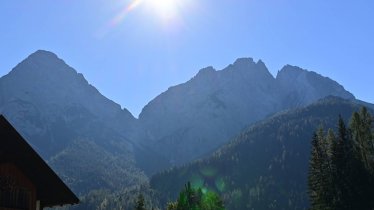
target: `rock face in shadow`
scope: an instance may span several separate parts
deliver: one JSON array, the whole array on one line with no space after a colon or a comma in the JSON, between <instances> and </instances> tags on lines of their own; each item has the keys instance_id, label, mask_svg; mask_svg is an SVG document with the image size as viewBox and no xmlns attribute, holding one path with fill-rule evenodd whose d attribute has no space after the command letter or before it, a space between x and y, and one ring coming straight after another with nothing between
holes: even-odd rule
<instances>
[{"instance_id":1,"label":"rock face in shadow","mask_svg":"<svg viewBox=\"0 0 374 210\"><path fill-rule=\"evenodd\" d=\"M354 99L353 95L344 89L344 87L332 80L326 77L324 77L314 72L310 72L302 69L296 66L286 65L277 75L276 79L279 85L279 88L282 89L283 94L283 98L285 106L292 107L303 106L314 102L329 95L338 96L342 98L350 99Z\"/></svg>"},{"instance_id":2,"label":"rock face in shadow","mask_svg":"<svg viewBox=\"0 0 374 210\"><path fill-rule=\"evenodd\" d=\"M211 67L203 68L197 75L187 82L170 88L146 105L139 116L139 122L143 129L145 134L140 137L145 145L151 148L157 153L164 156L168 160L170 165L179 165L202 156L220 146L246 126L279 111L304 106L329 95L337 96L347 99L354 99L353 95L336 82L319 74L288 65L283 68L274 79L262 61L255 62L250 58L240 58L226 68L218 71ZM146 162L144 166L158 164Z\"/></svg>"},{"instance_id":3,"label":"rock face in shadow","mask_svg":"<svg viewBox=\"0 0 374 210\"><path fill-rule=\"evenodd\" d=\"M147 179L142 170L150 174L173 165L179 165L211 153L238 133L246 126L260 120L278 111L303 106L328 95L333 95L354 100L354 96L333 80L297 67L285 66L274 79L261 59L256 62L249 58L240 58L226 68L218 71L211 67L203 68L197 75L187 82L170 88L145 106L139 118L135 119L126 109L105 97L80 74L51 52L39 50L20 63L8 74L0 78L0 110L15 127L72 188L77 194L84 194L98 188L117 189L141 183Z\"/></svg>"},{"instance_id":4,"label":"rock face in shadow","mask_svg":"<svg viewBox=\"0 0 374 210\"><path fill-rule=\"evenodd\" d=\"M42 157L49 162L77 193L85 192L90 189L105 187L112 188L119 186L131 185L131 180L137 179L141 173L138 169L134 169L134 145L132 140L137 128L136 120L127 110L123 109L117 104L100 94L98 90L87 82L85 78L51 52L39 50L20 63L8 74L0 78L0 111L16 128ZM116 183L111 183L110 168L124 168L128 168L128 171L118 170L112 173L124 177ZM91 183L89 187L82 187L80 183ZM87 172L85 165L93 166ZM81 145L88 145L91 147L85 147Z\"/></svg>"}]
</instances>

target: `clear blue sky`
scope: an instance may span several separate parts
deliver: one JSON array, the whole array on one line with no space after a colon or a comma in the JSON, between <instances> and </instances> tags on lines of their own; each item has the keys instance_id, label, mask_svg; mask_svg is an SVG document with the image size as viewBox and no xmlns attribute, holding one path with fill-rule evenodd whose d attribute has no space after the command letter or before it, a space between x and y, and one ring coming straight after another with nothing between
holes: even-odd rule
<instances>
[{"instance_id":1,"label":"clear blue sky","mask_svg":"<svg viewBox=\"0 0 374 210\"><path fill-rule=\"evenodd\" d=\"M180 0L174 0L177 7L162 9L148 1L173 1L173 0L146 0L136 2L128 0L0 0L0 75L6 74L19 62L38 49L44 49L54 52L79 72L104 95L125 107L136 116L149 101L169 87L186 81L192 77L203 67L212 66L218 69L222 69L239 57L250 57L263 60L273 75L286 64L296 65L332 78L340 83L358 98L373 103L374 99L374 0ZM126 10L131 3L136 6Z\"/></svg>"}]
</instances>

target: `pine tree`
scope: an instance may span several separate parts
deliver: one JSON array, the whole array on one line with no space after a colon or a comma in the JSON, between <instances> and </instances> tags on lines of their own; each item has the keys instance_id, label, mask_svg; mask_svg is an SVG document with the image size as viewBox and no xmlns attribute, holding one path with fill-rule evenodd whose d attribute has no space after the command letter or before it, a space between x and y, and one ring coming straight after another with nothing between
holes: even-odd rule
<instances>
[{"instance_id":1,"label":"pine tree","mask_svg":"<svg viewBox=\"0 0 374 210\"><path fill-rule=\"evenodd\" d=\"M336 178L337 180L337 168L334 159L334 150L337 146L336 138L333 130L329 129L327 134L324 140L324 151L323 149L324 158L323 156L324 183L323 183L325 202L326 209L337 210L340 208L337 208L339 200L337 193Z\"/></svg>"},{"instance_id":2,"label":"pine tree","mask_svg":"<svg viewBox=\"0 0 374 210\"><path fill-rule=\"evenodd\" d=\"M350 189L351 189L351 182L349 179L350 175L349 170L351 166L349 161L352 157L351 152L351 146L348 141L348 132L346 127L344 121L341 116L339 116L338 125L338 131L335 143L332 146L332 155L331 160L334 167L333 175L334 179L333 178L334 186L335 202L334 209L347 210L351 209L351 197L352 197Z\"/></svg>"},{"instance_id":3,"label":"pine tree","mask_svg":"<svg viewBox=\"0 0 374 210\"><path fill-rule=\"evenodd\" d=\"M359 113L355 112L352 117L350 127L352 141L353 147L353 157L354 164L352 168L352 174L351 178L354 182L353 184L355 195L354 203L356 208L372 210L374 204L373 201L373 190L374 186L373 175L373 160L374 150L372 146L371 133L372 133L371 128L372 119L366 108L362 108Z\"/></svg>"},{"instance_id":4,"label":"pine tree","mask_svg":"<svg viewBox=\"0 0 374 210\"><path fill-rule=\"evenodd\" d=\"M145 202L144 197L142 194L139 194L136 202L135 210L146 210L145 206Z\"/></svg>"},{"instance_id":5,"label":"pine tree","mask_svg":"<svg viewBox=\"0 0 374 210\"><path fill-rule=\"evenodd\" d=\"M362 108L359 113L355 112L353 115L350 127L351 127L352 133L353 141L355 145L355 151L359 158L363 163L366 169L367 169L371 172L373 172L374 167L373 163L373 159L371 154L374 154L374 147L372 137L372 133L371 129L372 125L372 119L366 108Z\"/></svg>"},{"instance_id":6,"label":"pine tree","mask_svg":"<svg viewBox=\"0 0 374 210\"><path fill-rule=\"evenodd\" d=\"M321 209L324 205L322 194L323 194L323 189L321 184L323 181L323 152L321 146L321 140L323 137L323 131L321 128L318 133L319 134L315 133L313 134L312 143L312 147L310 164L309 171L308 181L310 201L311 201L311 209L314 210Z\"/></svg>"},{"instance_id":7,"label":"pine tree","mask_svg":"<svg viewBox=\"0 0 374 210\"><path fill-rule=\"evenodd\" d=\"M339 117L337 136L331 129L325 137L322 128L318 133L313 135L311 156L308 180L310 201L311 200L311 210L349 210L353 209L370 210L374 210L374 155L373 136L372 118L364 107L360 112L353 114L349 129L346 128L343 119Z\"/></svg>"}]
</instances>

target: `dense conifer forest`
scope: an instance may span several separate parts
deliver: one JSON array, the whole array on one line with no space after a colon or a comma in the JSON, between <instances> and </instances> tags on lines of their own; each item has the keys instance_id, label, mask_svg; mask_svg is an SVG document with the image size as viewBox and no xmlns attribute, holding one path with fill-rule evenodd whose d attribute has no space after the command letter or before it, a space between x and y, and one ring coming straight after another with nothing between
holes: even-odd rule
<instances>
[{"instance_id":1,"label":"dense conifer forest","mask_svg":"<svg viewBox=\"0 0 374 210\"><path fill-rule=\"evenodd\" d=\"M331 128L325 133L321 127L313 136L308 182L311 205L311 210L351 210L355 209L366 210L372 210L374 206L374 131L372 123L374 120L366 108L362 108L360 112L355 112L352 117L348 127L347 128L342 118L339 118L338 125L338 129L335 133Z\"/></svg>"}]
</instances>

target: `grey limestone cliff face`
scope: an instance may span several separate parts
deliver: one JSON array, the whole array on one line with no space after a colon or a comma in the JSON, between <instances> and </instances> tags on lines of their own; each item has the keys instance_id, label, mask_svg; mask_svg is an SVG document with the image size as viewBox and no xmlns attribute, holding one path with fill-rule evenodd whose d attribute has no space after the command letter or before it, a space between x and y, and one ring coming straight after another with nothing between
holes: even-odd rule
<instances>
[{"instance_id":1,"label":"grey limestone cliff face","mask_svg":"<svg viewBox=\"0 0 374 210\"><path fill-rule=\"evenodd\" d=\"M26 136L36 148L43 147L42 153L48 156L49 151L46 147L54 138L53 133L48 134L48 130L50 130L52 125L56 123L72 124L77 123L76 131L79 132L86 130L84 121L90 119L96 122L104 122L111 127L118 127L113 124L121 122L121 129L126 125L133 128L136 119L126 110L122 110L120 106L107 98L100 94L98 90L87 82L82 74L78 73L72 68L54 54L47 51L39 50L32 54L26 59L19 64L8 74L0 78L0 112L4 114L21 129L22 134ZM49 139L44 141L38 140L32 141L39 138L44 135ZM57 143L49 145L52 147L57 144L69 141L60 139Z\"/></svg>"},{"instance_id":2,"label":"grey limestone cliff face","mask_svg":"<svg viewBox=\"0 0 374 210\"><path fill-rule=\"evenodd\" d=\"M189 160L193 157L197 157L219 146L238 131L245 125L260 119L280 108L276 102L280 100L275 84L275 80L261 61L256 63L251 59L239 59L232 65L228 66L225 70L217 71L211 67L200 70L196 76L186 83L170 88L150 102L143 110L139 117L140 123L146 131L145 141L152 144L152 147L162 154L166 155L170 162L178 164Z\"/></svg>"},{"instance_id":3,"label":"grey limestone cliff face","mask_svg":"<svg viewBox=\"0 0 374 210\"><path fill-rule=\"evenodd\" d=\"M278 72L276 79L278 84L284 95L284 104L291 107L298 106L303 106L311 103L330 95L334 96L338 96L342 98L349 99L355 99L355 97L349 92L345 90L343 86L339 84L335 81L327 77L323 77L323 76L311 71L307 71L295 66L287 65Z\"/></svg>"},{"instance_id":4,"label":"grey limestone cliff face","mask_svg":"<svg viewBox=\"0 0 374 210\"><path fill-rule=\"evenodd\" d=\"M197 75L187 82L170 88L150 102L142 111L139 117L139 122L146 134L141 137L144 143L166 158L172 164L181 164L204 155L220 146L246 126L276 112L287 109L304 106L326 96L331 95L354 100L354 96L333 80L311 72L292 66L284 66L275 79L261 60L257 62L250 58L240 58L224 69L218 71L211 67L203 68Z\"/></svg>"},{"instance_id":5,"label":"grey limestone cliff face","mask_svg":"<svg viewBox=\"0 0 374 210\"><path fill-rule=\"evenodd\" d=\"M6 75L0 78L0 113L4 115L28 141L37 152L56 169L61 177L65 177L69 184L76 190L88 189L91 187L78 186L83 180L93 186L100 185L110 188L116 185L120 186L130 180L128 171L137 171L134 169L133 138L137 128L136 120L127 110L123 109L119 105L105 97L94 87L88 83L84 77L51 52L40 50L32 54L20 63ZM108 168L104 160L111 160L112 158L118 161L111 163L111 167L127 167L128 172L117 175L123 177L122 181L110 186L104 185L110 178L103 175ZM89 169L87 176L82 176L84 167L88 163L95 165L96 169ZM93 149L81 147L78 145L91 145ZM81 152L71 148L82 148ZM100 178L108 180L96 181ZM72 170L75 174L67 173ZM79 157L75 159L71 157Z\"/></svg>"}]
</instances>

